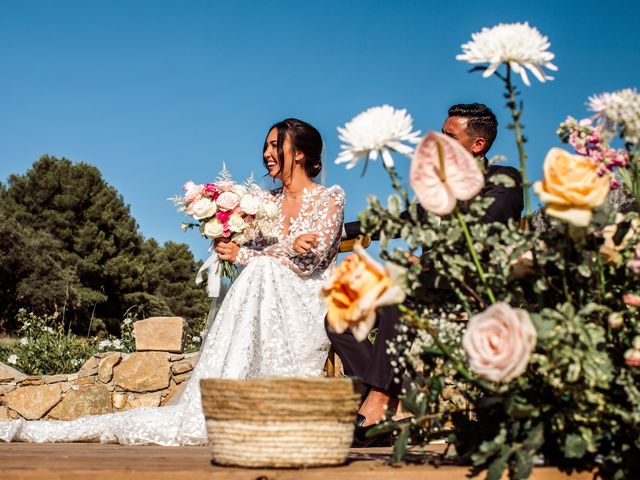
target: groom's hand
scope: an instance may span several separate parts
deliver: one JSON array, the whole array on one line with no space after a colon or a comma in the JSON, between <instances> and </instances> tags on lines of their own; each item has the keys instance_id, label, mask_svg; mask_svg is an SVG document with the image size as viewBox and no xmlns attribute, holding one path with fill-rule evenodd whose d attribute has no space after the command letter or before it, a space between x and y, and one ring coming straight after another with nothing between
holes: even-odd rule
<instances>
[{"instance_id":1,"label":"groom's hand","mask_svg":"<svg viewBox=\"0 0 640 480\"><path fill-rule=\"evenodd\" d=\"M301 235L294 240L293 246L293 250L297 253L303 254L308 252L313 248L317 248L318 244L318 234L312 233Z\"/></svg>"},{"instance_id":2,"label":"groom's hand","mask_svg":"<svg viewBox=\"0 0 640 480\"><path fill-rule=\"evenodd\" d=\"M240 248L237 244L227 239L223 239L215 241L215 250L219 259L228 261L233 263L236 259L236 257Z\"/></svg>"}]
</instances>

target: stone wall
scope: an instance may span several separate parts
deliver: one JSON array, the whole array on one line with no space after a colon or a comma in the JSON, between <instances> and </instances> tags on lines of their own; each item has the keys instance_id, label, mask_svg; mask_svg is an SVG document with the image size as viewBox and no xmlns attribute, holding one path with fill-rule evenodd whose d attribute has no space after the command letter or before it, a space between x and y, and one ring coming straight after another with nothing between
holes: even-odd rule
<instances>
[{"instance_id":1,"label":"stone wall","mask_svg":"<svg viewBox=\"0 0 640 480\"><path fill-rule=\"evenodd\" d=\"M199 354L177 354L156 351L124 354L118 352L100 354L90 358L77 373L40 376L26 376L18 372L7 377L6 368L0 369L5 374L0 374L0 420L23 418L33 420L44 418L62 420L68 420L87 415L109 413L144 407L156 407L168 403L182 388L190 376Z\"/></svg>"},{"instance_id":2,"label":"stone wall","mask_svg":"<svg viewBox=\"0 0 640 480\"><path fill-rule=\"evenodd\" d=\"M182 390L198 359L199 353L186 354L180 353L184 345L184 331L186 324L183 319L157 317L139 322L141 328L135 328L137 350L157 350L153 351L138 351L128 354L118 352L102 353L89 358L77 373L40 376L28 376L0 362L0 420L24 418L30 420L45 419L68 420L87 415L110 413L144 407L155 407L167 404Z\"/></svg>"}]
</instances>

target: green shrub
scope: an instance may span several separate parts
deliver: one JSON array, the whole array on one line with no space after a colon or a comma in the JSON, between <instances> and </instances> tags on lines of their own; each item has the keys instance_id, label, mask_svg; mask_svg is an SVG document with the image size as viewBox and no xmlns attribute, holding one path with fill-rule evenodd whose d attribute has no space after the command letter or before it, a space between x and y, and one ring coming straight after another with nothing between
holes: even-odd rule
<instances>
[{"instance_id":1,"label":"green shrub","mask_svg":"<svg viewBox=\"0 0 640 480\"><path fill-rule=\"evenodd\" d=\"M96 340L92 338L84 338L64 331L64 325L57 312L52 315L39 316L20 308L17 317L17 321L20 326L18 333L21 337L8 352L2 352L7 363L27 374L38 375L76 372L81 366L85 360L96 352Z\"/></svg>"}]
</instances>

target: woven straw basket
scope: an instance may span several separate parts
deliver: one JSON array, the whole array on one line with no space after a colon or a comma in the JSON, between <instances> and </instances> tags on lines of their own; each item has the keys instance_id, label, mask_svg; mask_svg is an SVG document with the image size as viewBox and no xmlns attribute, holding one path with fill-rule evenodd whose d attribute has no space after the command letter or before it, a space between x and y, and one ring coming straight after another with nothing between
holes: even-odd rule
<instances>
[{"instance_id":1,"label":"woven straw basket","mask_svg":"<svg viewBox=\"0 0 640 480\"><path fill-rule=\"evenodd\" d=\"M247 467L302 467L335 465L344 463L353 438L354 420L360 401L359 386L348 378L277 378L249 380L204 379L200 382L203 407L213 459L217 464Z\"/></svg>"}]
</instances>

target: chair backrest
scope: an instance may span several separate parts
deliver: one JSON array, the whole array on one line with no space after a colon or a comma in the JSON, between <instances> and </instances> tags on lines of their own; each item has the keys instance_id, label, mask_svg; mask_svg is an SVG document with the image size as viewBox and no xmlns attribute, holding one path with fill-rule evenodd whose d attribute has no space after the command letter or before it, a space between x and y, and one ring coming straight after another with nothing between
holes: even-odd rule
<instances>
[{"instance_id":1,"label":"chair backrest","mask_svg":"<svg viewBox=\"0 0 640 480\"><path fill-rule=\"evenodd\" d=\"M354 239L345 239L340 242L339 251L341 253L345 253L352 252L354 246L358 241L362 246L365 250L371 243L371 238L365 235L360 235Z\"/></svg>"}]
</instances>

